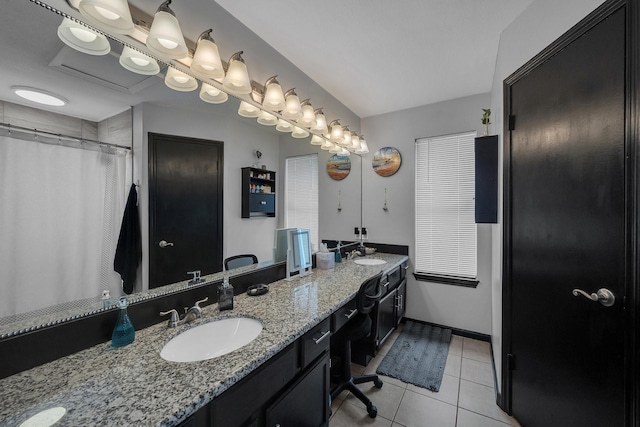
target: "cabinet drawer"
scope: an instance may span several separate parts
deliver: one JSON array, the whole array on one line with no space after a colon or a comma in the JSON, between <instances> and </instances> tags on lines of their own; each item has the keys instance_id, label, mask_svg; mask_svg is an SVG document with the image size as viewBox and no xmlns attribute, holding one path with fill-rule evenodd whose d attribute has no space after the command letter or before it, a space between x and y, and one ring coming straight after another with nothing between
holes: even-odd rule
<instances>
[{"instance_id":1,"label":"cabinet drawer","mask_svg":"<svg viewBox=\"0 0 640 427\"><path fill-rule=\"evenodd\" d=\"M389 290L395 289L397 287L401 280L401 266L399 266L387 273L389 284Z\"/></svg>"},{"instance_id":2,"label":"cabinet drawer","mask_svg":"<svg viewBox=\"0 0 640 427\"><path fill-rule=\"evenodd\" d=\"M267 212L265 213L275 212L275 194L269 194L253 193L249 195L250 203L250 211L253 212Z\"/></svg>"},{"instance_id":3,"label":"cabinet drawer","mask_svg":"<svg viewBox=\"0 0 640 427\"><path fill-rule=\"evenodd\" d=\"M405 279L407 272L408 268L408 262L406 261L400 265L400 280L401 280Z\"/></svg>"},{"instance_id":4,"label":"cabinet drawer","mask_svg":"<svg viewBox=\"0 0 640 427\"><path fill-rule=\"evenodd\" d=\"M330 346L331 326L330 318L327 318L304 335L301 340L302 368L304 368Z\"/></svg>"},{"instance_id":5,"label":"cabinet drawer","mask_svg":"<svg viewBox=\"0 0 640 427\"><path fill-rule=\"evenodd\" d=\"M352 318L357 314L357 308L356 299L354 298L339 309L332 315L332 332L335 333L345 324Z\"/></svg>"}]
</instances>

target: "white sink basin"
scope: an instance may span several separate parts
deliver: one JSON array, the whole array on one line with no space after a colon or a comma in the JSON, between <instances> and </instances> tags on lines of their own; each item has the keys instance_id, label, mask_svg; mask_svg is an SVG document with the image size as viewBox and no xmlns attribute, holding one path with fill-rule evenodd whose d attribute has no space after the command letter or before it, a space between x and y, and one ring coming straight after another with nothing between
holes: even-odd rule
<instances>
[{"instance_id":1,"label":"white sink basin","mask_svg":"<svg viewBox=\"0 0 640 427\"><path fill-rule=\"evenodd\" d=\"M386 262L385 260L377 258L356 258L358 259L354 259L354 263L361 265L369 265L367 266L385 264Z\"/></svg>"},{"instance_id":2,"label":"white sink basin","mask_svg":"<svg viewBox=\"0 0 640 427\"><path fill-rule=\"evenodd\" d=\"M256 319L241 317L216 320L190 329L178 335L172 339L162 348L160 355L163 359L173 362L190 362L206 360L221 356L242 347L255 339L262 332L262 323Z\"/></svg>"}]
</instances>

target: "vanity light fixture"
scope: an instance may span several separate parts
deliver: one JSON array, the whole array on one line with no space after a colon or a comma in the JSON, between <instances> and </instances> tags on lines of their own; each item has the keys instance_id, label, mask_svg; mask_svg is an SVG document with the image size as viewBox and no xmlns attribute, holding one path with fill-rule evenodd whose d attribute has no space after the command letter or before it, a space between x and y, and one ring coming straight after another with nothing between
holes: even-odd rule
<instances>
[{"instance_id":1,"label":"vanity light fixture","mask_svg":"<svg viewBox=\"0 0 640 427\"><path fill-rule=\"evenodd\" d=\"M345 148L343 147L339 153L337 153L341 156L350 156L351 154L351 152Z\"/></svg>"},{"instance_id":2,"label":"vanity light fixture","mask_svg":"<svg viewBox=\"0 0 640 427\"><path fill-rule=\"evenodd\" d=\"M164 58L177 59L181 59L188 56L188 50L178 21L174 13L169 7L172 0L165 0L158 8L155 14L147 39L146 44L152 53Z\"/></svg>"},{"instance_id":3,"label":"vanity light fixture","mask_svg":"<svg viewBox=\"0 0 640 427\"><path fill-rule=\"evenodd\" d=\"M261 110L257 107L245 101L241 101L240 104L238 111L238 114L243 117L251 118L255 118L259 117L260 113Z\"/></svg>"},{"instance_id":4,"label":"vanity light fixture","mask_svg":"<svg viewBox=\"0 0 640 427\"><path fill-rule=\"evenodd\" d=\"M333 148L334 146L334 144L328 140L325 140L321 146L320 148L323 150L329 150Z\"/></svg>"},{"instance_id":5,"label":"vanity light fixture","mask_svg":"<svg viewBox=\"0 0 640 427\"><path fill-rule=\"evenodd\" d=\"M282 119L278 119L278 121L275 129L281 132L291 132L294 130L294 126L290 123Z\"/></svg>"},{"instance_id":6,"label":"vanity light fixture","mask_svg":"<svg viewBox=\"0 0 640 427\"><path fill-rule=\"evenodd\" d=\"M368 146L364 137L364 135L361 135L360 138L360 148L355 151L356 154L365 154L369 153L369 151Z\"/></svg>"},{"instance_id":7,"label":"vanity light fixture","mask_svg":"<svg viewBox=\"0 0 640 427\"><path fill-rule=\"evenodd\" d=\"M294 138L301 139L306 138L309 136L309 132L306 130L298 126L294 126L292 133L292 137Z\"/></svg>"},{"instance_id":8,"label":"vanity light fixture","mask_svg":"<svg viewBox=\"0 0 640 427\"><path fill-rule=\"evenodd\" d=\"M262 105L266 108L272 111L279 111L283 110L286 106L285 99L282 89L279 83L276 78L278 76L273 76L266 80L264 87L265 89Z\"/></svg>"},{"instance_id":9,"label":"vanity light fixture","mask_svg":"<svg viewBox=\"0 0 640 427\"><path fill-rule=\"evenodd\" d=\"M208 103L217 104L222 104L228 100L228 95L224 92L205 82L202 82L201 88L199 96L201 100Z\"/></svg>"},{"instance_id":10,"label":"vanity light fixture","mask_svg":"<svg viewBox=\"0 0 640 427\"><path fill-rule=\"evenodd\" d=\"M299 98L294 89L290 89L284 94L286 106L281 112L282 116L287 119L292 120L298 120L303 116L302 109Z\"/></svg>"},{"instance_id":11,"label":"vanity light fixture","mask_svg":"<svg viewBox=\"0 0 640 427\"><path fill-rule=\"evenodd\" d=\"M126 69L132 72L143 75L157 75L160 71L160 67L156 60L128 46L124 46L118 62Z\"/></svg>"},{"instance_id":12,"label":"vanity light fixture","mask_svg":"<svg viewBox=\"0 0 640 427\"><path fill-rule=\"evenodd\" d=\"M134 31L134 26L127 0L80 0L78 4L78 8L81 13L90 23L106 30L120 34L126 34L131 35Z\"/></svg>"},{"instance_id":13,"label":"vanity light fixture","mask_svg":"<svg viewBox=\"0 0 640 427\"><path fill-rule=\"evenodd\" d=\"M329 150L330 153L334 154L338 154L342 151L342 147L336 144L333 144L333 145Z\"/></svg>"},{"instance_id":14,"label":"vanity light fixture","mask_svg":"<svg viewBox=\"0 0 640 427\"><path fill-rule=\"evenodd\" d=\"M232 55L228 63L228 69L223 84L224 88L235 94L250 94L252 91L251 82L249 78L248 71L245 62L241 56L244 51L239 51Z\"/></svg>"},{"instance_id":15,"label":"vanity light fixture","mask_svg":"<svg viewBox=\"0 0 640 427\"><path fill-rule=\"evenodd\" d=\"M224 78L224 68L219 53L218 47L210 34L213 29L209 29L200 34L197 41L196 48L191 66L191 69L197 74L210 78L220 80Z\"/></svg>"},{"instance_id":16,"label":"vanity light fixture","mask_svg":"<svg viewBox=\"0 0 640 427\"><path fill-rule=\"evenodd\" d=\"M57 35L65 44L74 49L83 53L99 56L108 54L111 49L109 42L105 36L96 32L73 20L65 17L57 30Z\"/></svg>"},{"instance_id":17,"label":"vanity light fixture","mask_svg":"<svg viewBox=\"0 0 640 427\"><path fill-rule=\"evenodd\" d=\"M311 127L311 132L316 132L321 134L325 134L329 132L325 116L323 112L322 108L314 109L315 119L315 123Z\"/></svg>"},{"instance_id":18,"label":"vanity light fixture","mask_svg":"<svg viewBox=\"0 0 640 427\"><path fill-rule=\"evenodd\" d=\"M340 145L344 147L350 147L352 142L352 136L347 126L345 126L343 130L343 136L342 141L339 142L339 146Z\"/></svg>"},{"instance_id":19,"label":"vanity light fixture","mask_svg":"<svg viewBox=\"0 0 640 427\"><path fill-rule=\"evenodd\" d=\"M312 146L313 145L321 145L325 143L325 140L319 136L317 135L313 135L310 142Z\"/></svg>"},{"instance_id":20,"label":"vanity light fixture","mask_svg":"<svg viewBox=\"0 0 640 427\"><path fill-rule=\"evenodd\" d=\"M17 95L24 99L41 104L52 106L62 106L67 104L68 100L56 94L40 89L24 86L11 86L11 90Z\"/></svg>"},{"instance_id":21,"label":"vanity light fixture","mask_svg":"<svg viewBox=\"0 0 640 427\"><path fill-rule=\"evenodd\" d=\"M165 78L165 83L168 87L177 91L187 92L191 91L196 90L198 86L198 82L196 79L177 69L172 67L168 67Z\"/></svg>"},{"instance_id":22,"label":"vanity light fixture","mask_svg":"<svg viewBox=\"0 0 640 427\"><path fill-rule=\"evenodd\" d=\"M314 110L311 104L309 99L306 99L301 102L301 106L303 115L297 122L299 126L305 127L309 128L315 124L315 115Z\"/></svg>"},{"instance_id":23,"label":"vanity light fixture","mask_svg":"<svg viewBox=\"0 0 640 427\"><path fill-rule=\"evenodd\" d=\"M278 122L278 118L272 114L266 111L262 110L259 115L257 119L257 123L267 126L275 126Z\"/></svg>"},{"instance_id":24,"label":"vanity light fixture","mask_svg":"<svg viewBox=\"0 0 640 427\"><path fill-rule=\"evenodd\" d=\"M330 140L335 143L340 143L343 139L344 134L343 129L339 122L337 119L332 121L329 125L330 131Z\"/></svg>"},{"instance_id":25,"label":"vanity light fixture","mask_svg":"<svg viewBox=\"0 0 640 427\"><path fill-rule=\"evenodd\" d=\"M356 149L360 148L360 138L358 134L354 132L352 134L351 146L346 148L349 148L353 150L358 150Z\"/></svg>"}]
</instances>

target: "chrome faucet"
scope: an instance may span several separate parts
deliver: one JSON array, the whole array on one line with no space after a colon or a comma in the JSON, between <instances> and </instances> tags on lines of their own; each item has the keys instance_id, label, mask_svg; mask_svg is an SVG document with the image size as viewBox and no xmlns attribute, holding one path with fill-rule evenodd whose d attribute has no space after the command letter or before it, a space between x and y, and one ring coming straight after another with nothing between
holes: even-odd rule
<instances>
[{"instance_id":1,"label":"chrome faucet","mask_svg":"<svg viewBox=\"0 0 640 427\"><path fill-rule=\"evenodd\" d=\"M201 273L200 269L195 271L191 271L186 273L193 275L192 279L188 281L188 285L191 285L201 283L205 281L205 279L201 278Z\"/></svg>"},{"instance_id":2,"label":"chrome faucet","mask_svg":"<svg viewBox=\"0 0 640 427\"><path fill-rule=\"evenodd\" d=\"M198 305L207 301L208 301L208 296L204 299L196 302L191 308L187 309L185 307L185 317L181 320L175 308L165 312L160 312L160 315L166 315L170 314L171 316L168 322L168 328L174 328L178 326L183 324L190 323L202 316L202 308Z\"/></svg>"}]
</instances>

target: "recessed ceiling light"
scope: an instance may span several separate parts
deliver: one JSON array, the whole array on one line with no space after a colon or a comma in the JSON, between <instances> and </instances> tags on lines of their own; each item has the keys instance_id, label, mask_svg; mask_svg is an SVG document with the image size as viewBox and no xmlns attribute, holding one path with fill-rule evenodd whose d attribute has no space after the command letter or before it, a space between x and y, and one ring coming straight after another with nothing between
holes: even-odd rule
<instances>
[{"instance_id":1,"label":"recessed ceiling light","mask_svg":"<svg viewBox=\"0 0 640 427\"><path fill-rule=\"evenodd\" d=\"M46 105L53 106L62 106L68 103L68 100L58 95L39 89L30 87L22 86L12 86L11 90L19 96L30 101Z\"/></svg>"}]
</instances>

